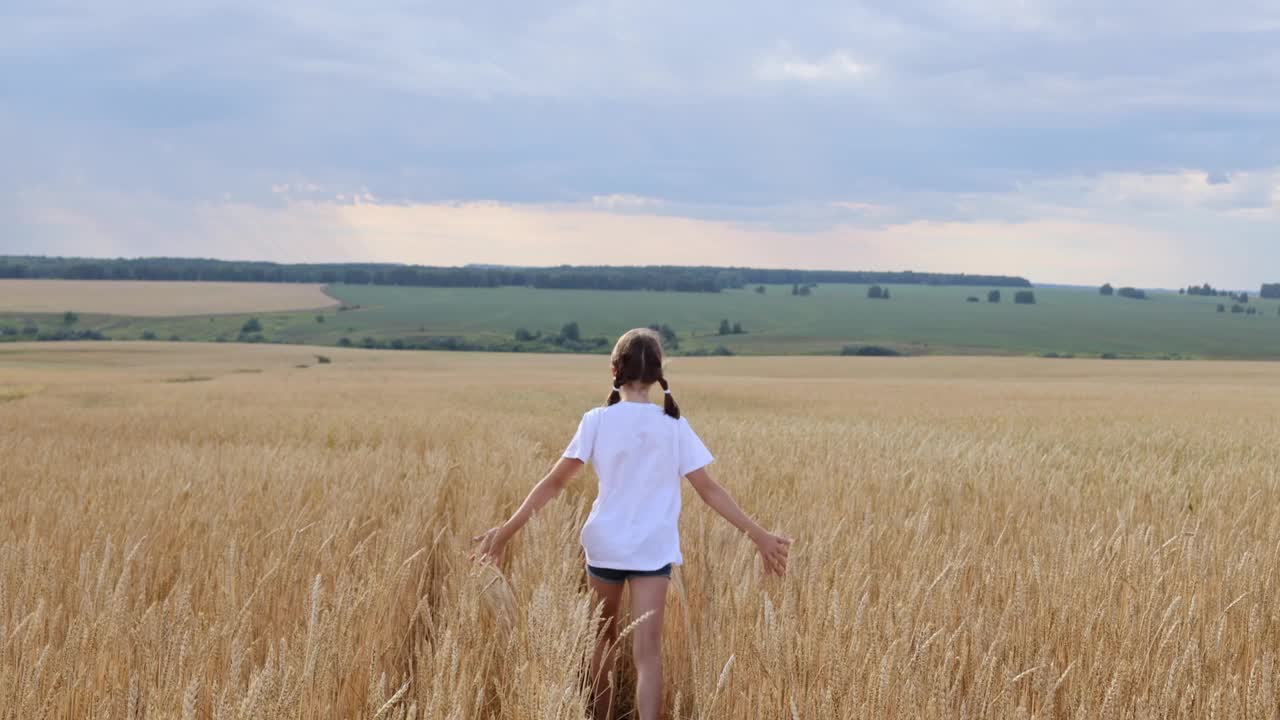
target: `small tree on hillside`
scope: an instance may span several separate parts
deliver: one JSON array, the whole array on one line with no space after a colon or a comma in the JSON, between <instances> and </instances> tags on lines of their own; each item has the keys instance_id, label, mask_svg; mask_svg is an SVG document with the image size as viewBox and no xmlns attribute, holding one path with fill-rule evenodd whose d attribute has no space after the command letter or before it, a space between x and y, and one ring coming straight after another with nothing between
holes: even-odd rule
<instances>
[{"instance_id":1,"label":"small tree on hillside","mask_svg":"<svg viewBox=\"0 0 1280 720\"><path fill-rule=\"evenodd\" d=\"M561 340L572 341L579 341L581 338L579 324L575 321L571 321L563 326L560 333Z\"/></svg>"},{"instance_id":2,"label":"small tree on hillside","mask_svg":"<svg viewBox=\"0 0 1280 720\"><path fill-rule=\"evenodd\" d=\"M262 326L258 318L252 317L243 324L241 330L241 334L248 334L262 331Z\"/></svg>"},{"instance_id":3,"label":"small tree on hillside","mask_svg":"<svg viewBox=\"0 0 1280 720\"><path fill-rule=\"evenodd\" d=\"M740 322L734 322L731 329L732 334L742 334L745 332Z\"/></svg>"},{"instance_id":4,"label":"small tree on hillside","mask_svg":"<svg viewBox=\"0 0 1280 720\"><path fill-rule=\"evenodd\" d=\"M1224 304L1218 304L1217 307L1217 312L1220 313L1224 313L1226 309Z\"/></svg>"},{"instance_id":5,"label":"small tree on hillside","mask_svg":"<svg viewBox=\"0 0 1280 720\"><path fill-rule=\"evenodd\" d=\"M73 325L79 321L79 316L74 312L70 311L66 311L63 316L63 323L68 326Z\"/></svg>"},{"instance_id":6,"label":"small tree on hillside","mask_svg":"<svg viewBox=\"0 0 1280 720\"><path fill-rule=\"evenodd\" d=\"M1027 290L1020 290L1015 293L1014 302L1017 304L1031 305L1036 304L1036 299L1033 291Z\"/></svg>"},{"instance_id":7,"label":"small tree on hillside","mask_svg":"<svg viewBox=\"0 0 1280 720\"><path fill-rule=\"evenodd\" d=\"M1110 283L1106 283L1101 286L1100 290L1100 294L1104 296L1110 296L1114 294L1114 288Z\"/></svg>"},{"instance_id":8,"label":"small tree on hillside","mask_svg":"<svg viewBox=\"0 0 1280 720\"><path fill-rule=\"evenodd\" d=\"M755 289L756 294L766 294L766 287L763 285L758 285Z\"/></svg>"},{"instance_id":9,"label":"small tree on hillside","mask_svg":"<svg viewBox=\"0 0 1280 720\"><path fill-rule=\"evenodd\" d=\"M730 322L726 319L721 319L719 326L718 334L723 336L724 335L728 335L732 333L732 328Z\"/></svg>"},{"instance_id":10,"label":"small tree on hillside","mask_svg":"<svg viewBox=\"0 0 1280 720\"><path fill-rule=\"evenodd\" d=\"M1000 290L990 290L987 297L989 303L1000 303L1002 298Z\"/></svg>"},{"instance_id":11,"label":"small tree on hillside","mask_svg":"<svg viewBox=\"0 0 1280 720\"><path fill-rule=\"evenodd\" d=\"M872 285L867 292L867 297L870 299L880 299L883 297L884 291L879 285Z\"/></svg>"}]
</instances>

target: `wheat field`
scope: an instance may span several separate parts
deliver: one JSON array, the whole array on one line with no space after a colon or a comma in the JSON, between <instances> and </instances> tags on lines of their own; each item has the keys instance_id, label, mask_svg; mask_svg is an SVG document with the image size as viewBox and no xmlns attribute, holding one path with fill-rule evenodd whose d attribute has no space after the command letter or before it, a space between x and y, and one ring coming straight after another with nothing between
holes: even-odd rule
<instances>
[{"instance_id":1,"label":"wheat field","mask_svg":"<svg viewBox=\"0 0 1280 720\"><path fill-rule=\"evenodd\" d=\"M0 356L0 718L276 718L585 719L585 662L595 627L576 536L595 489L587 472L514 540L501 573L468 563L468 537L504 519L559 454L582 411L604 399L608 372L601 357L327 351L329 365L298 347L95 343L3 346ZM710 470L764 526L795 538L786 579L764 577L751 545L688 493L681 527L686 561L671 583L664 640L667 718L1277 718L1280 567L1280 365L1235 363L1060 361L1020 359L678 358L667 374L686 414L718 459Z\"/></svg>"},{"instance_id":2,"label":"wheat field","mask_svg":"<svg viewBox=\"0 0 1280 720\"><path fill-rule=\"evenodd\" d=\"M280 311L335 307L339 303L324 292L324 286L317 284L275 283L153 281L114 281L35 279L0 279L0 312L17 313L60 313L67 312L155 317Z\"/></svg>"}]
</instances>

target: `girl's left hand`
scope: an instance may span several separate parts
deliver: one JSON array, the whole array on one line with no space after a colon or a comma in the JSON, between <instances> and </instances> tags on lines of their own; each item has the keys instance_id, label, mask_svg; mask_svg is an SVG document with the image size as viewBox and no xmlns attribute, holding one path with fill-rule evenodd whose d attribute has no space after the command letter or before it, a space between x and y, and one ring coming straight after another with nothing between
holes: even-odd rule
<instances>
[{"instance_id":1,"label":"girl's left hand","mask_svg":"<svg viewBox=\"0 0 1280 720\"><path fill-rule=\"evenodd\" d=\"M471 559L486 562L500 563L505 550L506 540L502 534L502 526L497 526L479 535L473 537L473 543L478 543L478 547L471 554Z\"/></svg>"}]
</instances>

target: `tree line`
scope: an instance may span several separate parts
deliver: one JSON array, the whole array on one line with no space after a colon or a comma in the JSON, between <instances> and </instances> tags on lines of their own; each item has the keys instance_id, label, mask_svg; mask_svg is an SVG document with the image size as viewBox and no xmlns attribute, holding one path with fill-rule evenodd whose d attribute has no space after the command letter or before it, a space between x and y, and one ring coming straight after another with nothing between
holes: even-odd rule
<instances>
[{"instance_id":1,"label":"tree line","mask_svg":"<svg viewBox=\"0 0 1280 720\"><path fill-rule=\"evenodd\" d=\"M762 284L791 284L797 287L819 283L844 284L903 284L1030 287L1029 280L1012 276L935 273L765 269L738 267L696 266L581 266L527 267L480 265L453 267L374 263L291 264L187 258L128 258L106 259L33 256L0 256L0 278L21 278L309 283L441 287L491 287L514 286L556 289L631 290L711 292Z\"/></svg>"}]
</instances>

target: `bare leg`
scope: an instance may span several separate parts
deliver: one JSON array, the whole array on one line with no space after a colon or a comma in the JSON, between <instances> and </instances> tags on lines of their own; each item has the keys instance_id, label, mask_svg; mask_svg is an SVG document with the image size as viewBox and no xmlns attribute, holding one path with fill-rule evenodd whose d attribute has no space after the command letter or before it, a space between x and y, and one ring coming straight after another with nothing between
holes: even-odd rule
<instances>
[{"instance_id":1,"label":"bare leg","mask_svg":"<svg viewBox=\"0 0 1280 720\"><path fill-rule=\"evenodd\" d=\"M613 676L616 656L616 645L619 633L619 617L621 601L624 587L624 583L606 583L588 575L588 580L596 602L603 604L602 617L605 624L602 636L598 641L592 657L591 668L594 702L594 713L596 720L613 720L614 690L618 680Z\"/></svg>"},{"instance_id":2,"label":"bare leg","mask_svg":"<svg viewBox=\"0 0 1280 720\"><path fill-rule=\"evenodd\" d=\"M639 618L652 610L651 615L637 626L633 632L633 644L634 658L637 671L637 707L640 720L660 720L663 680L662 675L661 641L666 594L670 579L663 577L633 577L628 580L631 585L631 614L633 618Z\"/></svg>"}]
</instances>

